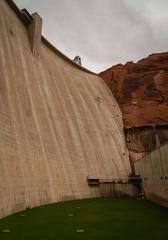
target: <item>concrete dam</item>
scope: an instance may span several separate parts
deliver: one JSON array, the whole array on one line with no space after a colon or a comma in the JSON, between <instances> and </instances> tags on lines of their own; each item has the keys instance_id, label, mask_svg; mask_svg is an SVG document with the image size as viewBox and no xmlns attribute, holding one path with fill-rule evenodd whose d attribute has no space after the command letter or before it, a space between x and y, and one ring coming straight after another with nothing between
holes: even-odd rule
<instances>
[{"instance_id":1,"label":"concrete dam","mask_svg":"<svg viewBox=\"0 0 168 240\"><path fill-rule=\"evenodd\" d=\"M126 146L122 116L119 106L107 85L98 75L76 64L65 56L53 46L41 35L42 19L37 13L31 15L25 10L20 11L12 0L0 0L0 27L1 31L0 38L0 218L36 206L69 200L107 196L137 196L138 192L136 184L130 184L127 180L132 173L132 169L128 150ZM137 163L137 174L143 174L142 164ZM87 183L95 180L104 183L93 186ZM164 198L168 198L167 189L164 193Z\"/></svg>"},{"instance_id":2,"label":"concrete dam","mask_svg":"<svg viewBox=\"0 0 168 240\"><path fill-rule=\"evenodd\" d=\"M104 178L125 179L131 173L131 169L123 131L122 116L118 105L107 86L101 78L70 61L54 48L43 38L41 40L41 18L36 14L31 23L27 23L29 19L20 11L15 9L11 1L0 1L0 24L1 28L0 43L0 68L1 72L0 87L0 129L1 133L0 142L0 217L19 211L28 207L32 207L48 203L73 199L85 198L101 196L101 188L91 188L87 182L87 177L94 178ZM131 193L132 187L118 186L118 191Z\"/></svg>"}]
</instances>

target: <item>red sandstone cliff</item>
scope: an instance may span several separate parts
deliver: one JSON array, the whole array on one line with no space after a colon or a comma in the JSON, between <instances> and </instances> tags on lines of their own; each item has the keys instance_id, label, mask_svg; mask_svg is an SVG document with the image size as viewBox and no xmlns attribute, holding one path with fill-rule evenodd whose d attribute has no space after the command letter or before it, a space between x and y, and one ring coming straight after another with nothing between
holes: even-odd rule
<instances>
[{"instance_id":1,"label":"red sandstone cliff","mask_svg":"<svg viewBox=\"0 0 168 240\"><path fill-rule=\"evenodd\" d=\"M138 63L129 62L124 65L120 64L116 65L109 69L99 74L105 81L111 89L119 104L123 114L123 119L125 127L145 126L150 125L163 125L168 123L168 53L159 53L157 54L153 54L148 57L137 62Z\"/></svg>"},{"instance_id":2,"label":"red sandstone cliff","mask_svg":"<svg viewBox=\"0 0 168 240\"><path fill-rule=\"evenodd\" d=\"M126 131L126 138L127 146L130 152L130 156L133 161L142 157L143 157L146 152L149 152L156 148L168 140L168 134L167 127L160 127L168 124L168 52L162 53L153 54L137 62L138 63L129 62L124 65L120 64L116 65L98 75L104 79L119 103L123 116L123 120ZM157 128L153 128L153 126L157 126Z\"/></svg>"}]
</instances>

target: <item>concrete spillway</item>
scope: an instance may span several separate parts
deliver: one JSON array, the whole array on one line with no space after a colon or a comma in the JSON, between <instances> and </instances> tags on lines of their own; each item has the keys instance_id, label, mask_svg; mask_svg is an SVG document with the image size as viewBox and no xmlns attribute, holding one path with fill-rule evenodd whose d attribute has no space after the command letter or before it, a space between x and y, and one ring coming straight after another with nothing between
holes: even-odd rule
<instances>
[{"instance_id":1,"label":"concrete spillway","mask_svg":"<svg viewBox=\"0 0 168 240\"><path fill-rule=\"evenodd\" d=\"M0 217L2 217L29 207L37 206L48 203L66 200L101 196L100 188L90 188L87 183L87 176L102 178L127 178L131 171L128 153L125 144L121 114L118 105L104 81L94 74L78 66L66 58L45 40L39 37L40 31L38 19L26 25L19 14L19 10L8 3L10 1L0 0L0 27L1 31L0 38ZM128 192L132 190L125 187L120 192Z\"/></svg>"}]
</instances>

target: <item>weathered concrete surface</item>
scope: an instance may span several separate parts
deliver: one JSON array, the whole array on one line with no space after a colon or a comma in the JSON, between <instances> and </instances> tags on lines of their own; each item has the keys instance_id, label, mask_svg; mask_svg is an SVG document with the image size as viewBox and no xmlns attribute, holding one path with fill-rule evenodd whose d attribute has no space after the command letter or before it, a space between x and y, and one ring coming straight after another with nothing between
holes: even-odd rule
<instances>
[{"instance_id":1,"label":"weathered concrete surface","mask_svg":"<svg viewBox=\"0 0 168 240\"><path fill-rule=\"evenodd\" d=\"M124 137L121 112L115 99L102 79L95 75L90 73L68 60L43 40L40 44L40 54L38 58L33 55L28 38L28 30L5 0L0 0L0 27L1 31L0 38L0 217L5 216L24 209L48 203L80 198L97 197L102 195L102 189L89 187L86 180L87 176L101 178L127 178L131 171L129 159ZM119 192L128 192L119 188ZM117 187L113 190L117 192Z\"/></svg>"},{"instance_id":2,"label":"weathered concrete surface","mask_svg":"<svg viewBox=\"0 0 168 240\"><path fill-rule=\"evenodd\" d=\"M141 175L142 179L143 187L146 197L166 207L168 207L168 163L167 159L168 153L168 143L166 146L166 144L148 154L143 158L135 162L135 167L136 173Z\"/></svg>"}]
</instances>

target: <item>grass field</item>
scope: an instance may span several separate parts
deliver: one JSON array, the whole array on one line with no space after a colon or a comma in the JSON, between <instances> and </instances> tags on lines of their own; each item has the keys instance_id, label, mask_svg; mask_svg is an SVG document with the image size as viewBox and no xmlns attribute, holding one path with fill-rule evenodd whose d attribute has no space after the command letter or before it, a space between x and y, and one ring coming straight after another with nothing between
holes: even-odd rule
<instances>
[{"instance_id":1,"label":"grass field","mask_svg":"<svg viewBox=\"0 0 168 240\"><path fill-rule=\"evenodd\" d=\"M36 208L19 213L1 220L0 221L0 240L78 240L76 239L85 240L128 240L155 240L168 239L168 210L146 200L140 200L125 198L127 199L120 199L106 198L104 199L99 199L81 200L55 204L50 205L40 208Z\"/></svg>"}]
</instances>

